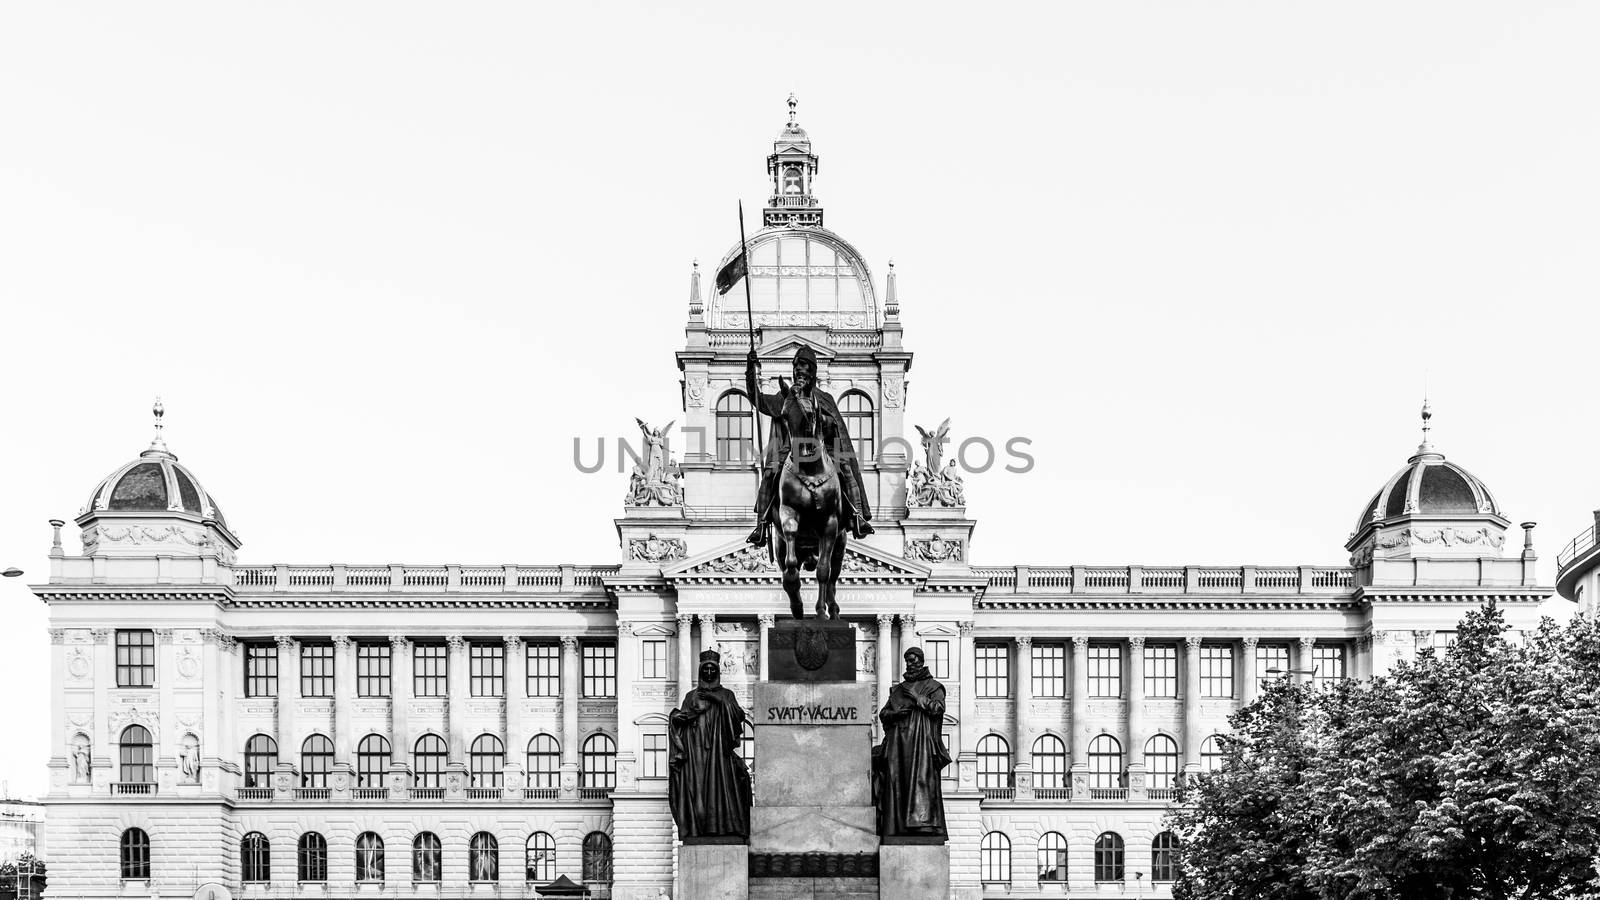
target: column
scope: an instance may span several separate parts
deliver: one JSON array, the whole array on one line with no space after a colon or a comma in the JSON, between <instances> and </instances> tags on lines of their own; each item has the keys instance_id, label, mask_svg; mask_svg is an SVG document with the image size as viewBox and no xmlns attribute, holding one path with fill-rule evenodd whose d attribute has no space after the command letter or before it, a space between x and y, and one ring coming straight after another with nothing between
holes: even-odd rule
<instances>
[{"instance_id":1,"label":"column","mask_svg":"<svg viewBox=\"0 0 1600 900\"><path fill-rule=\"evenodd\" d=\"M1201 730L1200 715L1200 656L1201 638L1197 636L1188 636L1185 641L1183 692L1183 730L1182 755L1185 772L1199 772L1199 747Z\"/></svg>"},{"instance_id":2,"label":"column","mask_svg":"<svg viewBox=\"0 0 1600 900\"><path fill-rule=\"evenodd\" d=\"M105 722L110 718L110 693L116 683L114 633L112 629L97 628L91 630L92 651L95 655L94 694L94 723ZM106 734L97 729L90 728L92 768L91 779L94 793L110 793L110 785L121 777L117 767L119 733Z\"/></svg>"},{"instance_id":3,"label":"column","mask_svg":"<svg viewBox=\"0 0 1600 900\"><path fill-rule=\"evenodd\" d=\"M152 730L154 744L153 751L158 769L158 779L163 780L174 779L173 775L162 776L162 769L176 774L176 749L182 737L176 730L176 716L165 714L175 709L173 687L177 677L173 628L155 629L156 649L156 684L161 721L160 725Z\"/></svg>"},{"instance_id":4,"label":"column","mask_svg":"<svg viewBox=\"0 0 1600 900\"><path fill-rule=\"evenodd\" d=\"M291 759L298 759L299 745L294 740L294 715L295 701L299 695L299 678L300 670L298 644L291 635L277 635L274 639L278 648L278 678L276 703L277 715L277 741L280 764Z\"/></svg>"},{"instance_id":5,"label":"column","mask_svg":"<svg viewBox=\"0 0 1600 900\"><path fill-rule=\"evenodd\" d=\"M682 697L695 685L696 681L692 634L693 616L684 612L676 615L678 660L677 667L677 696ZM763 652L763 667L767 664Z\"/></svg>"},{"instance_id":6,"label":"column","mask_svg":"<svg viewBox=\"0 0 1600 900\"><path fill-rule=\"evenodd\" d=\"M715 615L710 613L701 613L696 616L699 626L699 650L702 654L705 650L717 650L717 641L715 635ZM695 678L699 663L699 653L695 653L691 661L691 678Z\"/></svg>"},{"instance_id":7,"label":"column","mask_svg":"<svg viewBox=\"0 0 1600 900\"><path fill-rule=\"evenodd\" d=\"M1353 658L1351 662L1353 671L1361 679L1370 679L1373 673L1372 666L1372 639L1370 634L1364 634L1357 638L1354 645Z\"/></svg>"},{"instance_id":8,"label":"column","mask_svg":"<svg viewBox=\"0 0 1600 900\"><path fill-rule=\"evenodd\" d=\"M332 635L334 654L334 702L333 706L335 758L336 763L351 763L354 759L354 750L351 719L353 715L355 664L352 639L347 635Z\"/></svg>"},{"instance_id":9,"label":"column","mask_svg":"<svg viewBox=\"0 0 1600 900\"><path fill-rule=\"evenodd\" d=\"M898 646L893 660L902 660L906 650L916 645L916 618L914 614L901 614L899 618L900 624L899 634L900 638Z\"/></svg>"},{"instance_id":10,"label":"column","mask_svg":"<svg viewBox=\"0 0 1600 900\"><path fill-rule=\"evenodd\" d=\"M1126 734L1127 758L1131 766L1136 764L1142 769L1145 763L1145 737L1143 720L1144 704L1144 636L1135 636L1128 639L1128 674L1126 691L1127 701L1127 729Z\"/></svg>"},{"instance_id":11,"label":"column","mask_svg":"<svg viewBox=\"0 0 1600 900\"><path fill-rule=\"evenodd\" d=\"M393 759L397 761L409 760L412 747L412 741L408 725L409 700L413 690L412 663L409 640L404 634L390 634L389 639L391 652L390 665L391 679L390 700L392 725L391 748Z\"/></svg>"},{"instance_id":12,"label":"column","mask_svg":"<svg viewBox=\"0 0 1600 900\"><path fill-rule=\"evenodd\" d=\"M617 628L616 689L617 786L624 790L637 790L637 764L641 750L639 730L634 723L633 685L638 681L639 650L633 622L618 619Z\"/></svg>"},{"instance_id":13,"label":"column","mask_svg":"<svg viewBox=\"0 0 1600 900\"><path fill-rule=\"evenodd\" d=\"M580 674L579 648L578 637L564 634L561 638L562 655L560 685L562 698L562 765L561 788L563 797L575 797L580 770L578 739L578 702Z\"/></svg>"},{"instance_id":14,"label":"column","mask_svg":"<svg viewBox=\"0 0 1600 900\"><path fill-rule=\"evenodd\" d=\"M1242 676L1242 682L1239 694L1241 701L1241 705L1247 705L1255 700L1258 686L1255 674L1255 661L1258 638L1254 636L1247 636L1241 639L1241 654L1240 669Z\"/></svg>"},{"instance_id":15,"label":"column","mask_svg":"<svg viewBox=\"0 0 1600 900\"><path fill-rule=\"evenodd\" d=\"M1298 641L1296 658L1290 667L1295 670L1296 683L1305 684L1310 682L1312 676L1315 636L1301 636Z\"/></svg>"},{"instance_id":16,"label":"column","mask_svg":"<svg viewBox=\"0 0 1600 900\"><path fill-rule=\"evenodd\" d=\"M892 683L893 662L891 656L891 645L893 614L876 614L877 632L875 666L877 698L876 706L879 710L887 700ZM877 722L878 734L882 736L882 724Z\"/></svg>"},{"instance_id":17,"label":"column","mask_svg":"<svg viewBox=\"0 0 1600 900\"><path fill-rule=\"evenodd\" d=\"M770 613L758 614L760 667L759 674L760 680L765 681L770 680L770 632L775 623L775 615Z\"/></svg>"},{"instance_id":18,"label":"column","mask_svg":"<svg viewBox=\"0 0 1600 900\"><path fill-rule=\"evenodd\" d=\"M1028 720L1032 702L1032 642L1030 636L1018 636L1015 641L1017 663L1014 669L1015 692L1013 745L1014 775L1013 783L1017 799L1032 799L1034 795Z\"/></svg>"},{"instance_id":19,"label":"column","mask_svg":"<svg viewBox=\"0 0 1600 900\"><path fill-rule=\"evenodd\" d=\"M466 763L466 740L464 718L469 674L466 659L464 636L460 634L448 634L446 638L448 649L447 676L447 712L446 725L449 764Z\"/></svg>"},{"instance_id":20,"label":"column","mask_svg":"<svg viewBox=\"0 0 1600 900\"><path fill-rule=\"evenodd\" d=\"M514 761L520 766L525 761L526 739L523 734L521 718L523 709L522 699L526 690L526 656L521 636L510 635L503 637L505 657L504 715L506 748L508 762Z\"/></svg>"},{"instance_id":21,"label":"column","mask_svg":"<svg viewBox=\"0 0 1600 900\"><path fill-rule=\"evenodd\" d=\"M978 737L976 721L976 678L974 621L968 620L958 622L959 640L958 680L959 684L959 743L961 754L975 754Z\"/></svg>"},{"instance_id":22,"label":"column","mask_svg":"<svg viewBox=\"0 0 1600 900\"><path fill-rule=\"evenodd\" d=\"M295 737L294 713L299 693L300 662L297 641L290 635L278 635L274 637L278 648L278 673L276 698L278 761L273 783L274 795L279 800L292 796L292 789L299 785L296 775L300 746Z\"/></svg>"},{"instance_id":23,"label":"column","mask_svg":"<svg viewBox=\"0 0 1600 900\"><path fill-rule=\"evenodd\" d=\"M219 680L214 687L221 709L219 719L220 727L207 726L207 734L202 735L202 755L205 751L205 742L211 742L213 756L218 759L239 758L232 755L242 753L244 736L239 734L236 720L237 702L243 693L242 666L237 639L218 630L215 635L218 647L217 662ZM241 780L239 774L219 771L218 788L225 791L236 788Z\"/></svg>"},{"instance_id":24,"label":"column","mask_svg":"<svg viewBox=\"0 0 1600 900\"><path fill-rule=\"evenodd\" d=\"M216 629L208 628L201 631L202 645L202 715L200 757L199 761L202 785L207 783L206 773L213 771L221 755L218 751L227 745L218 742L226 740L225 733L221 725L220 694L225 683L219 662L219 633Z\"/></svg>"},{"instance_id":25,"label":"column","mask_svg":"<svg viewBox=\"0 0 1600 900\"><path fill-rule=\"evenodd\" d=\"M1087 717L1088 672L1087 661L1088 638L1084 636L1072 637L1073 652L1071 664L1072 668L1070 743L1073 798L1087 797L1087 743L1089 739Z\"/></svg>"}]
</instances>

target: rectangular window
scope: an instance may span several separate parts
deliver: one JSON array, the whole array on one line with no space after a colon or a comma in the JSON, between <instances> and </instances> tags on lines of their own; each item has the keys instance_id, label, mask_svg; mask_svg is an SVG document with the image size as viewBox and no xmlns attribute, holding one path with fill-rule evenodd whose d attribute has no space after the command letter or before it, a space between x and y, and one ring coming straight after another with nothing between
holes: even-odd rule
<instances>
[{"instance_id":1,"label":"rectangular window","mask_svg":"<svg viewBox=\"0 0 1600 900\"><path fill-rule=\"evenodd\" d=\"M449 663L447 646L442 643L413 643L413 697L446 697L448 693L448 675Z\"/></svg>"},{"instance_id":2,"label":"rectangular window","mask_svg":"<svg viewBox=\"0 0 1600 900\"><path fill-rule=\"evenodd\" d=\"M306 642L301 644L300 661L301 697L332 697L334 693L334 646L330 643Z\"/></svg>"},{"instance_id":3,"label":"rectangular window","mask_svg":"<svg viewBox=\"0 0 1600 900\"><path fill-rule=\"evenodd\" d=\"M930 670L930 674L936 679L950 679L949 652L949 640L930 640L925 644L926 663Z\"/></svg>"},{"instance_id":4,"label":"rectangular window","mask_svg":"<svg viewBox=\"0 0 1600 900\"><path fill-rule=\"evenodd\" d=\"M504 680L504 645L497 643L471 643L469 647L470 689L471 695L475 697L503 697L505 692Z\"/></svg>"},{"instance_id":5,"label":"rectangular window","mask_svg":"<svg viewBox=\"0 0 1600 900\"><path fill-rule=\"evenodd\" d=\"M663 778L668 776L667 763L667 738L665 734L653 733L643 734L643 755L641 771L641 777L650 778Z\"/></svg>"},{"instance_id":6,"label":"rectangular window","mask_svg":"<svg viewBox=\"0 0 1600 900\"><path fill-rule=\"evenodd\" d=\"M526 692L528 697L560 697L560 645L553 643L527 643L526 648Z\"/></svg>"},{"instance_id":7,"label":"rectangular window","mask_svg":"<svg viewBox=\"0 0 1600 900\"><path fill-rule=\"evenodd\" d=\"M1312 677L1315 687L1331 687L1345 678L1345 658L1343 645L1319 645L1313 647L1312 658L1314 673Z\"/></svg>"},{"instance_id":8,"label":"rectangular window","mask_svg":"<svg viewBox=\"0 0 1600 900\"><path fill-rule=\"evenodd\" d=\"M1177 649L1175 645L1167 644L1145 645L1143 652L1143 689L1145 698L1176 698L1178 694L1178 678Z\"/></svg>"},{"instance_id":9,"label":"rectangular window","mask_svg":"<svg viewBox=\"0 0 1600 900\"><path fill-rule=\"evenodd\" d=\"M1088 678L1089 696L1096 698L1120 698L1122 693L1122 659L1121 646L1114 644L1089 644L1088 649Z\"/></svg>"},{"instance_id":10,"label":"rectangular window","mask_svg":"<svg viewBox=\"0 0 1600 900\"><path fill-rule=\"evenodd\" d=\"M278 648L276 644L249 643L244 645L245 683L245 696L250 697L277 697L278 661Z\"/></svg>"},{"instance_id":11,"label":"rectangular window","mask_svg":"<svg viewBox=\"0 0 1600 900\"><path fill-rule=\"evenodd\" d=\"M1201 698L1232 698L1234 694L1234 658L1232 645L1211 645L1203 644L1200 648L1200 678Z\"/></svg>"},{"instance_id":12,"label":"rectangular window","mask_svg":"<svg viewBox=\"0 0 1600 900\"><path fill-rule=\"evenodd\" d=\"M116 676L118 687L150 687L155 685L155 643L153 630L116 630L115 637Z\"/></svg>"},{"instance_id":13,"label":"rectangular window","mask_svg":"<svg viewBox=\"0 0 1600 900\"><path fill-rule=\"evenodd\" d=\"M1271 679L1287 677L1289 668L1289 646L1284 644L1261 644L1256 647L1255 670L1258 690L1264 688Z\"/></svg>"},{"instance_id":14,"label":"rectangular window","mask_svg":"<svg viewBox=\"0 0 1600 900\"><path fill-rule=\"evenodd\" d=\"M358 695L362 697L389 697L391 693L391 646L387 643L362 643L357 646L357 663Z\"/></svg>"},{"instance_id":15,"label":"rectangular window","mask_svg":"<svg viewBox=\"0 0 1600 900\"><path fill-rule=\"evenodd\" d=\"M1009 647L1004 644L976 644L975 648L976 666L976 696L983 698L1004 698L1009 696Z\"/></svg>"},{"instance_id":16,"label":"rectangular window","mask_svg":"<svg viewBox=\"0 0 1600 900\"><path fill-rule=\"evenodd\" d=\"M1046 643L1033 645L1031 649L1031 685L1032 695L1037 698L1062 698L1066 696L1066 675L1065 644Z\"/></svg>"},{"instance_id":17,"label":"rectangular window","mask_svg":"<svg viewBox=\"0 0 1600 900\"><path fill-rule=\"evenodd\" d=\"M1435 631L1432 644L1439 656L1444 655L1445 651L1456 642L1457 636L1457 632L1453 630L1448 631Z\"/></svg>"},{"instance_id":18,"label":"rectangular window","mask_svg":"<svg viewBox=\"0 0 1600 900\"><path fill-rule=\"evenodd\" d=\"M612 698L616 696L616 646L609 644L582 644L581 649L581 664L583 696L587 698Z\"/></svg>"},{"instance_id":19,"label":"rectangular window","mask_svg":"<svg viewBox=\"0 0 1600 900\"><path fill-rule=\"evenodd\" d=\"M641 678L650 679L665 679L667 675L667 653L666 640L648 639L641 642Z\"/></svg>"}]
</instances>

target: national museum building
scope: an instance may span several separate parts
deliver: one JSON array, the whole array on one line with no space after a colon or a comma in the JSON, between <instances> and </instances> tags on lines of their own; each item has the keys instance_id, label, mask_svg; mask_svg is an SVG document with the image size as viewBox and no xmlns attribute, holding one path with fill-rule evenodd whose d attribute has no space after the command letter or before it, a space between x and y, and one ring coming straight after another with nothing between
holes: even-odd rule
<instances>
[{"instance_id":1,"label":"national museum building","mask_svg":"<svg viewBox=\"0 0 1600 900\"><path fill-rule=\"evenodd\" d=\"M1270 677L1326 682L1365 677L1449 640L1463 612L1495 601L1516 629L1531 628L1553 588L1537 585L1531 523L1516 529L1485 483L1424 441L1369 498L1351 498L1350 566L976 565L969 552L980 497L969 498L938 437L903 439L910 368L893 267L876 280L859 251L826 225L813 185L819 161L792 108L767 162L773 193L749 242L750 323L742 284L721 296L697 269L690 276L684 344L677 350L684 425L711 438L678 461L647 451L617 512L618 558L602 564L293 565L249 560L211 488L233 497L249 487L210 485L158 435L152 446L93 486L69 550L57 522L49 582L33 588L50 609L51 756L45 839L52 897L530 897L563 877L595 896L647 900L675 896L677 853L667 798L668 713L692 685L699 652L719 649L724 682L746 706L769 666L769 634L789 609L768 551L748 545L755 485L749 448L755 433L743 378L752 324L764 375L786 374L799 347L810 348L854 440L877 533L849 544L839 588L844 618L856 632L856 677L884 696L914 644L949 691L944 736L954 762L944 773L953 896L1169 896L1176 843L1161 822L1183 778L1219 764L1216 736ZM766 771L745 738L758 799L767 779L827 777L828 760L806 773Z\"/></svg>"}]
</instances>

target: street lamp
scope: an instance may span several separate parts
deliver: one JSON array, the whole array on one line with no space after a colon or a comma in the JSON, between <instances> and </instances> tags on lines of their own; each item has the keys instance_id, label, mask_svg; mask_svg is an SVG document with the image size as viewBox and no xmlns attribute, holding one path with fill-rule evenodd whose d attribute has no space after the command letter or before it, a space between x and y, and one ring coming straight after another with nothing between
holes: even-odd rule
<instances>
[{"instance_id":1,"label":"street lamp","mask_svg":"<svg viewBox=\"0 0 1600 900\"><path fill-rule=\"evenodd\" d=\"M0 572L0 576L11 578L12 577L18 577L24 574L22 570L13 567L5 569L3 572Z\"/></svg>"}]
</instances>

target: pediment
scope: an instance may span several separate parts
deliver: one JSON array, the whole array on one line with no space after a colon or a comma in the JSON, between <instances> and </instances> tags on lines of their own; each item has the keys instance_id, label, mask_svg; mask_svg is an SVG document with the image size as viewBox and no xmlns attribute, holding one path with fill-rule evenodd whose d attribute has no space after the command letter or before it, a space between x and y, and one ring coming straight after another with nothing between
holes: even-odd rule
<instances>
[{"instance_id":1,"label":"pediment","mask_svg":"<svg viewBox=\"0 0 1600 900\"><path fill-rule=\"evenodd\" d=\"M782 573L766 548L758 548L741 541L730 543L684 560L662 571L663 577L670 581L684 580L710 581L759 579L777 581ZM852 541L846 548L840 582L898 580L925 580L931 572L929 568L867 544ZM803 578L814 582L814 573L803 572Z\"/></svg>"},{"instance_id":2,"label":"pediment","mask_svg":"<svg viewBox=\"0 0 1600 900\"><path fill-rule=\"evenodd\" d=\"M762 345L757 354L765 362L771 363L779 361L789 362L802 346L809 347L820 362L833 359L837 354L823 343L794 332L779 334Z\"/></svg>"}]
</instances>

